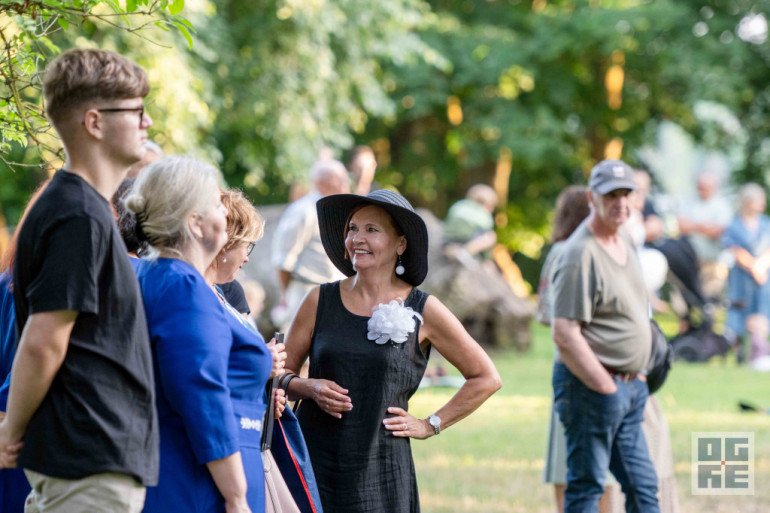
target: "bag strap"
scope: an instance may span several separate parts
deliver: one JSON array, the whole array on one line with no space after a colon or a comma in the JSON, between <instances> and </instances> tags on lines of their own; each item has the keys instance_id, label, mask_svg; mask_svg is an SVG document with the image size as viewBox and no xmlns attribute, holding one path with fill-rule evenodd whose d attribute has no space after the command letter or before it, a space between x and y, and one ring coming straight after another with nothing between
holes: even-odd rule
<instances>
[{"instance_id":1,"label":"bag strap","mask_svg":"<svg viewBox=\"0 0 770 513\"><path fill-rule=\"evenodd\" d=\"M275 421L275 400L273 392L278 386L278 377L275 377L268 382L266 388L268 399L267 406L261 439L261 448L262 452L266 452L271 448L272 442L273 429Z\"/></svg>"},{"instance_id":2,"label":"bag strap","mask_svg":"<svg viewBox=\"0 0 770 513\"><path fill-rule=\"evenodd\" d=\"M263 422L261 440L261 452L269 451L272 445L273 429L275 421L275 403L274 390L279 387L279 377L277 376L268 381L266 386L267 400L267 409L265 415L265 421ZM274 336L277 343L283 343L285 334L276 332Z\"/></svg>"}]
</instances>

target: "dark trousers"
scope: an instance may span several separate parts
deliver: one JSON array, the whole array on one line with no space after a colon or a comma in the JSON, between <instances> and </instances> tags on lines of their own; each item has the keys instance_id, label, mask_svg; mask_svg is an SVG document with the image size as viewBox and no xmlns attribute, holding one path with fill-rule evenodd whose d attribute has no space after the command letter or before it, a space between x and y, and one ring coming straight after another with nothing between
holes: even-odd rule
<instances>
[{"instance_id":1,"label":"dark trousers","mask_svg":"<svg viewBox=\"0 0 770 513\"><path fill-rule=\"evenodd\" d=\"M660 513L657 498L657 475L650 459L646 442L641 427L645 403L649 393L646 384L638 379L627 382L616 378L617 392L605 395L591 390L569 371L564 363L556 363L554 367L553 380L555 408L565 428L567 451L567 488L565 494L565 513L595 513L604 490L604 483L607 470L611 471L621 486L626 498L626 512L631 513Z\"/></svg>"}]
</instances>

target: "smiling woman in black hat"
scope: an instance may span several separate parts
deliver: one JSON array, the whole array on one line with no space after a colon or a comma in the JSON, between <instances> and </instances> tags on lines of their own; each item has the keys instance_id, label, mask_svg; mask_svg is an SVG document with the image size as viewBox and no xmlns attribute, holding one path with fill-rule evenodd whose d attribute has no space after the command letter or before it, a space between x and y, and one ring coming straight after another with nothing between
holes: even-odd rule
<instances>
[{"instance_id":1,"label":"smiling woman in black hat","mask_svg":"<svg viewBox=\"0 0 770 513\"><path fill-rule=\"evenodd\" d=\"M435 435L471 413L502 385L492 361L439 300L417 289L427 274L428 235L425 223L402 196L387 190L376 190L367 196L335 195L321 199L317 205L322 243L330 259L349 278L314 288L304 300L288 332L286 370L297 371L309 355L309 378L283 378L292 399L302 399L298 412L326 513L349 512L419 512L419 499L409 438L424 439ZM421 382L432 345L468 380L451 400L427 419L418 419L407 413L408 401Z\"/></svg>"}]
</instances>

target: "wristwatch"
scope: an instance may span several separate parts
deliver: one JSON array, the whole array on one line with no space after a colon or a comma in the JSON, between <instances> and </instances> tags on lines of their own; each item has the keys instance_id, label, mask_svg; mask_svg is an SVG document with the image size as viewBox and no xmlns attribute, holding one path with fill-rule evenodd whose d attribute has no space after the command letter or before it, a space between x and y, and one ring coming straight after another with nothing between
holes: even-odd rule
<instances>
[{"instance_id":1,"label":"wristwatch","mask_svg":"<svg viewBox=\"0 0 770 513\"><path fill-rule=\"evenodd\" d=\"M433 414L429 416L428 421L430 425L434 428L434 434L437 435L440 433L441 429L440 424L441 426L441 420L437 415Z\"/></svg>"}]
</instances>

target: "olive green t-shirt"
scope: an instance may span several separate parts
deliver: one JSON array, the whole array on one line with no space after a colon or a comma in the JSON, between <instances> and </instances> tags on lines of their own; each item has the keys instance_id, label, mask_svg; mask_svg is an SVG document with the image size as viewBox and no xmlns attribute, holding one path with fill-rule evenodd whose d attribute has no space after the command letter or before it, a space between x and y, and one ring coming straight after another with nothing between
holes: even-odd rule
<instances>
[{"instance_id":1,"label":"olive green t-shirt","mask_svg":"<svg viewBox=\"0 0 770 513\"><path fill-rule=\"evenodd\" d=\"M581 332L601 363L608 368L623 372L638 372L648 364L652 344L647 292L634 248L628 239L622 236L627 252L627 260L624 266L612 258L600 245L584 221L575 231L565 244L556 267L552 284L552 318L564 318L578 321L581 326Z\"/></svg>"}]
</instances>

